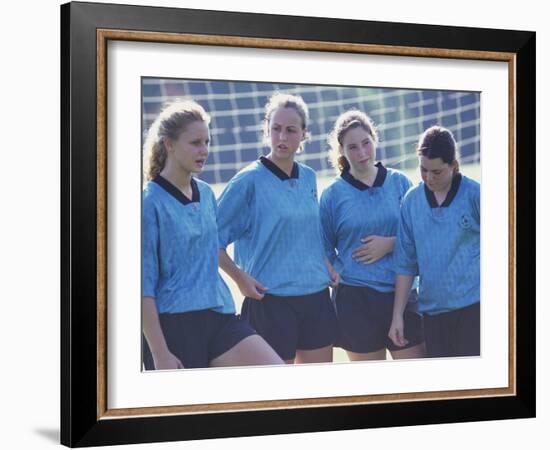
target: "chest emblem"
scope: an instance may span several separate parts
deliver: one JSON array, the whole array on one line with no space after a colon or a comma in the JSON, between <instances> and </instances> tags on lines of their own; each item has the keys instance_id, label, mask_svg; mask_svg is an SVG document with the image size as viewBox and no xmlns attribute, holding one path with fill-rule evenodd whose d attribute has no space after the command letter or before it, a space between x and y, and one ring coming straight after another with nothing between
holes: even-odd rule
<instances>
[{"instance_id":1,"label":"chest emblem","mask_svg":"<svg viewBox=\"0 0 550 450\"><path fill-rule=\"evenodd\" d=\"M460 226L465 229L468 229L472 227L472 220L467 214L463 214L460 219Z\"/></svg>"}]
</instances>

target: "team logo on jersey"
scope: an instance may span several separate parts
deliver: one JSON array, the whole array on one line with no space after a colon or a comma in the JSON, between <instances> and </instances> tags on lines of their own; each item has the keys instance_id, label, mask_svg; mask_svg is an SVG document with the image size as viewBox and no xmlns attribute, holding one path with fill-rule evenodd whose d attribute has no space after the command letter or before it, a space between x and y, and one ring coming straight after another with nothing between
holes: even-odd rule
<instances>
[{"instance_id":1,"label":"team logo on jersey","mask_svg":"<svg viewBox=\"0 0 550 450\"><path fill-rule=\"evenodd\" d=\"M199 211L200 209L200 204L198 202L194 202L193 204L192 202L192 211L195 213Z\"/></svg>"},{"instance_id":2,"label":"team logo on jersey","mask_svg":"<svg viewBox=\"0 0 550 450\"><path fill-rule=\"evenodd\" d=\"M290 179L289 182L290 187L293 188L297 186L297 180L294 179Z\"/></svg>"},{"instance_id":3,"label":"team logo on jersey","mask_svg":"<svg viewBox=\"0 0 550 450\"><path fill-rule=\"evenodd\" d=\"M468 214L463 214L461 217L460 222L460 226L465 229L470 229L472 226L472 220Z\"/></svg>"}]
</instances>

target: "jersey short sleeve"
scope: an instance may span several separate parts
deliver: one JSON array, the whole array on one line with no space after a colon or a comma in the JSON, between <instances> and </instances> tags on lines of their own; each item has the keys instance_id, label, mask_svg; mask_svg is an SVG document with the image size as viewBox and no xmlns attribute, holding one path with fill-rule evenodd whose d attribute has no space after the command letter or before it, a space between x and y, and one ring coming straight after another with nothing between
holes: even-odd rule
<instances>
[{"instance_id":1,"label":"jersey short sleeve","mask_svg":"<svg viewBox=\"0 0 550 450\"><path fill-rule=\"evenodd\" d=\"M218 227L219 247L224 249L230 244L241 238L249 229L250 225L252 194L253 196L253 174L245 171L237 174L229 182L222 193L218 201L217 208L217 219Z\"/></svg>"},{"instance_id":2,"label":"jersey short sleeve","mask_svg":"<svg viewBox=\"0 0 550 450\"><path fill-rule=\"evenodd\" d=\"M418 272L417 256L414 237L412 229L412 219L409 205L410 204L405 197L401 208L397 234L394 249L394 261L396 274L416 276Z\"/></svg>"},{"instance_id":3,"label":"jersey short sleeve","mask_svg":"<svg viewBox=\"0 0 550 450\"><path fill-rule=\"evenodd\" d=\"M159 259L158 253L159 239L159 227L157 214L153 200L148 197L144 192L143 197L142 228L142 295L145 297L151 297L156 298L160 267L158 263Z\"/></svg>"},{"instance_id":4,"label":"jersey short sleeve","mask_svg":"<svg viewBox=\"0 0 550 450\"><path fill-rule=\"evenodd\" d=\"M321 194L320 205L320 227L325 253L331 264L334 264L337 256L336 252L337 238L336 232L334 227L333 214L330 199L330 190L328 189Z\"/></svg>"}]
</instances>

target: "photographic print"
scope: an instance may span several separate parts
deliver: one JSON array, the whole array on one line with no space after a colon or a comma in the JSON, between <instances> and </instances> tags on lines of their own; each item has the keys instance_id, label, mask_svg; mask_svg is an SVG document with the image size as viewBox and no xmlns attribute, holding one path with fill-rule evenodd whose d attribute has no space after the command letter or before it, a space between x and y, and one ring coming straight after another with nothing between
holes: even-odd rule
<instances>
[{"instance_id":1,"label":"photographic print","mask_svg":"<svg viewBox=\"0 0 550 450\"><path fill-rule=\"evenodd\" d=\"M155 365L147 339L143 341L145 369L295 363L315 363L480 355L479 311L480 157L480 92L308 85L241 81L142 78L144 186L142 233L142 274L145 296L154 297L162 332L176 353ZM430 250L420 263L428 273L415 273L403 314L407 326L406 342L393 342L390 335L393 313L396 268L406 263L394 259L401 203L410 188L421 183L424 211L414 211L415 221L423 213L429 215L429 223L414 222L416 245ZM450 227L437 231L445 221L444 216L459 192L457 203L463 198ZM207 235L220 238L223 281L217 275L217 255ZM144 305L143 329L147 331L154 346L158 349L148 315L150 306ZM437 322L429 328L430 348L425 350L423 315ZM189 124L205 124L201 130L179 139ZM446 335L433 327L457 330L448 320L462 324L462 331ZM211 216L212 226L206 231L203 220L193 221L201 212ZM422 144L431 152L423 165L418 163ZM213 315L213 336L200 333L212 323L203 315ZM192 147L193 138L202 138L202 148ZM433 187L443 190L439 204L434 194ZM178 240L175 236L179 227L187 231ZM302 172L314 175L309 185ZM449 289L437 284L436 279L444 279ZM212 201L218 207L206 208L206 201ZM424 278L429 280L425 288L418 282ZM424 165L440 163L429 171ZM242 319L228 323L235 314ZM165 230L164 220L173 221ZM202 300L204 309L192 299ZM288 119L278 113L292 113Z\"/></svg>"}]
</instances>

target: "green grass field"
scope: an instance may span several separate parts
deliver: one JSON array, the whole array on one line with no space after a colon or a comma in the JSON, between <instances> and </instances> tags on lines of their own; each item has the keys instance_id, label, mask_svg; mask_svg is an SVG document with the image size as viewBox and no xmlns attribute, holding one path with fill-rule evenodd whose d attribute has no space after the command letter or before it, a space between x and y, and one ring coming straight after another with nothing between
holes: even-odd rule
<instances>
[{"instance_id":1,"label":"green grass field","mask_svg":"<svg viewBox=\"0 0 550 450\"><path fill-rule=\"evenodd\" d=\"M238 312L240 312L241 306L244 299L238 288L231 278L228 277L225 273L221 272L224 279L227 283L232 293L236 306ZM481 178L481 169L479 164L471 164L461 167L461 172L467 176L480 182ZM344 362L349 361L345 351L339 348L335 348L333 354L334 362ZM402 171L411 179L414 185L420 182L420 173L418 169ZM320 195L325 188L329 185L333 178L331 177L318 178L318 191ZM221 184L213 185L212 186L217 198L225 186L226 185ZM232 257L232 249L230 246L229 253ZM390 358L388 353L388 359Z\"/></svg>"}]
</instances>

